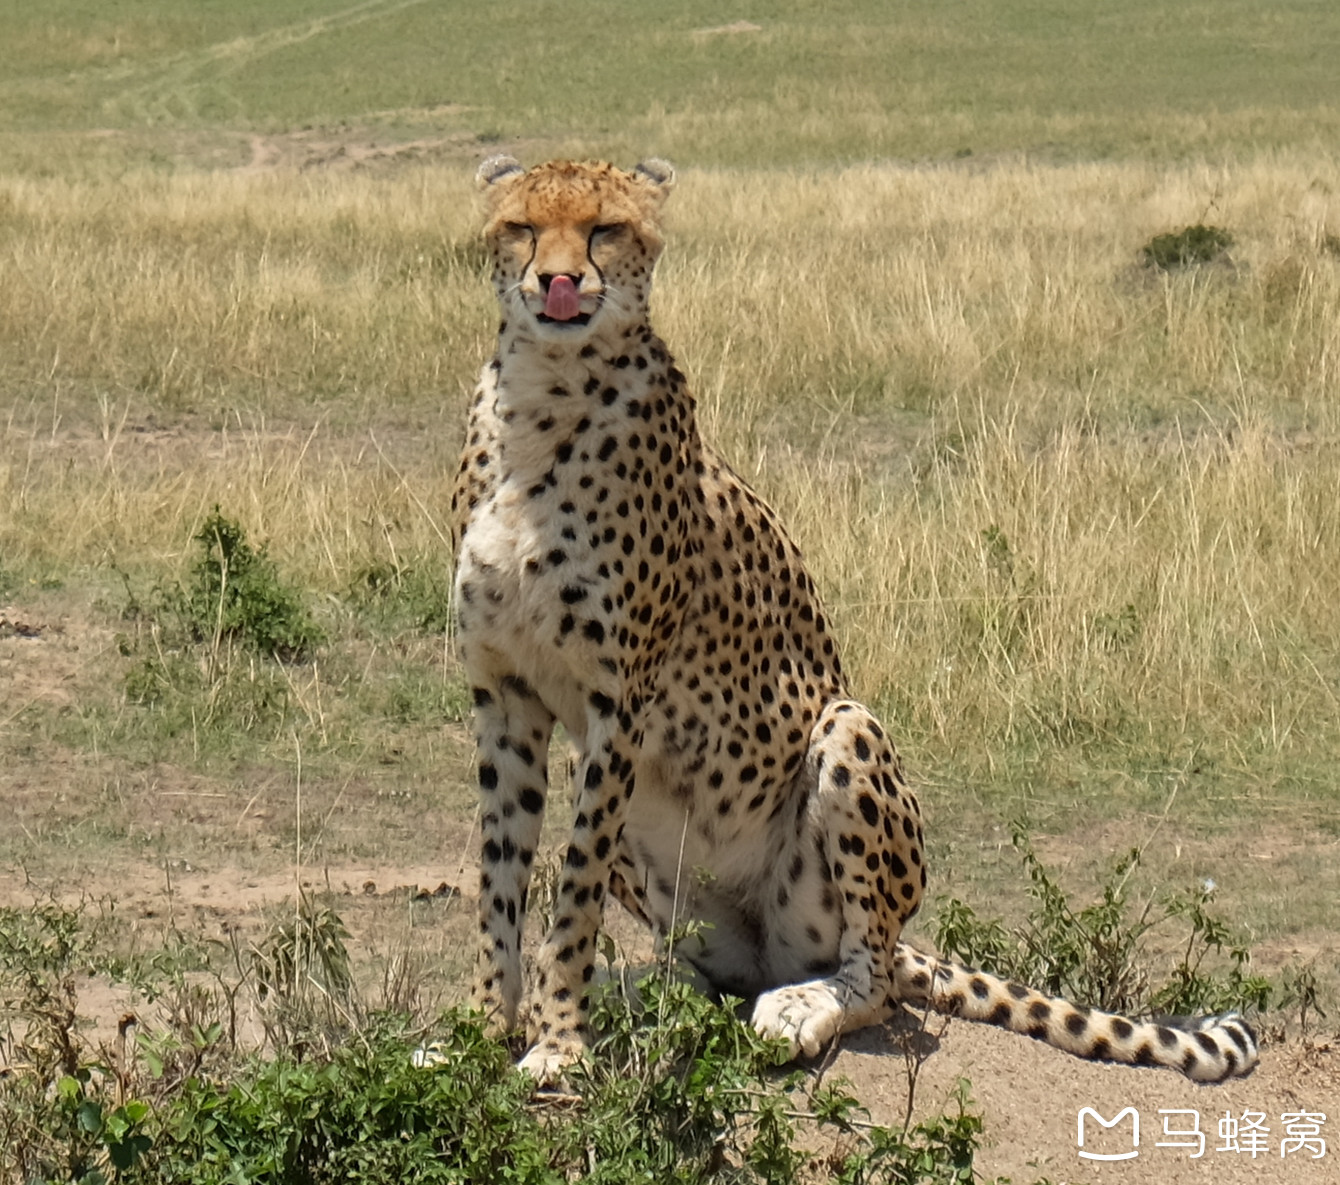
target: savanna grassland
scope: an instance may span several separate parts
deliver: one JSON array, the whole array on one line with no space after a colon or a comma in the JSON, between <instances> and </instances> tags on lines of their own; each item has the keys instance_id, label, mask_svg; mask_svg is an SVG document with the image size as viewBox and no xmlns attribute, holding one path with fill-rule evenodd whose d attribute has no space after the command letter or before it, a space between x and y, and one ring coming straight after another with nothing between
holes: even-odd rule
<instances>
[{"instance_id":1,"label":"savanna grassland","mask_svg":"<svg viewBox=\"0 0 1340 1185\"><path fill-rule=\"evenodd\" d=\"M696 390L705 429L791 524L830 606L857 692L880 710L923 793L937 890L1005 913L1022 911L1026 884L1007 835L1017 819L1082 900L1131 846L1145 848L1130 887L1139 900L1214 882L1213 905L1270 976L1305 967L1334 1000L1340 825L1340 296L1340 10L1328 2L1027 4L533 4L250 2L85 4L0 5L0 799L0 902L121 898L108 925L119 951L151 952L167 930L202 945L233 932L259 943L298 881L335 890L364 982L422 981L431 1003L451 1001L466 963L470 906L389 891L402 884L470 886L472 795L464 684L452 652L446 516L464 404L495 327L470 176L485 154L670 156L679 168L654 316ZM280 657L191 610L219 541L215 509L262 553L312 632ZM1156 236L1198 224L1225 229L1232 243L1211 261L1160 268L1142 251Z\"/></svg>"}]
</instances>

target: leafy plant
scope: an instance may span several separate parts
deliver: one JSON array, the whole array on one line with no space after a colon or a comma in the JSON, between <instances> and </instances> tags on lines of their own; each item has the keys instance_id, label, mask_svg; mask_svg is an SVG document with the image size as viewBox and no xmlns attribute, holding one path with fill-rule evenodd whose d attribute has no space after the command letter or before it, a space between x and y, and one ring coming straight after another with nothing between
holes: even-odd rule
<instances>
[{"instance_id":1,"label":"leafy plant","mask_svg":"<svg viewBox=\"0 0 1340 1185\"><path fill-rule=\"evenodd\" d=\"M427 1072L413 1067L407 1054L404 1019L385 1017L373 1021L356 1040L335 1049L328 1060L295 1061L290 1054L244 1069L232 1083L193 1081L161 1115L153 1155L145 1162L143 1179L205 1184L227 1179L315 1183L354 1180L365 1182L562 1181L550 1168L542 1121L528 1110L529 1081L512 1072L507 1048L484 1037L481 1023L459 1014L448 1014L437 1031L441 1071Z\"/></svg>"},{"instance_id":2,"label":"leafy plant","mask_svg":"<svg viewBox=\"0 0 1340 1185\"><path fill-rule=\"evenodd\" d=\"M1296 1011L1299 1032L1306 1038L1309 1034L1315 1018L1327 1019L1328 1014L1321 1006L1322 983L1318 979L1314 962L1302 965L1293 965L1284 969L1280 994L1280 1007Z\"/></svg>"},{"instance_id":3,"label":"leafy plant","mask_svg":"<svg viewBox=\"0 0 1340 1185\"><path fill-rule=\"evenodd\" d=\"M88 967L90 941L77 911L52 903L25 910L0 908L0 1018L8 1023L6 1042L11 1048L10 1059L32 1065L43 1078L75 1072L79 1065L76 1004L73 980L76 971ZM22 1025L16 1033L14 1023Z\"/></svg>"},{"instance_id":4,"label":"leafy plant","mask_svg":"<svg viewBox=\"0 0 1340 1185\"><path fill-rule=\"evenodd\" d=\"M301 661L309 657L325 635L303 607L299 594L280 579L277 568L264 549L251 546L240 524L225 518L217 505L193 538L199 552L192 566L190 582L174 597L180 618L197 642L209 642L215 650L223 639L239 641L284 661Z\"/></svg>"},{"instance_id":5,"label":"leafy plant","mask_svg":"<svg viewBox=\"0 0 1340 1185\"><path fill-rule=\"evenodd\" d=\"M102 1185L114 1170L129 1168L149 1145L141 1130L149 1108L133 1100L119 1105L108 1100L111 1068L87 1058L81 1034L74 977L94 964L93 937L84 925L82 911L51 903L25 910L0 908L0 1070L0 1178L29 1181L68 1180Z\"/></svg>"},{"instance_id":6,"label":"leafy plant","mask_svg":"<svg viewBox=\"0 0 1340 1185\"><path fill-rule=\"evenodd\" d=\"M685 984L654 976L638 984L638 1005L612 990L599 997L593 1017L603 1031L589 1057L570 1072L575 1094L534 1096L529 1079L515 1073L506 1047L486 1038L478 1018L454 1009L433 1026L431 1069L414 1067L407 1056L405 1018L379 1017L325 1060L294 1061L289 1055L245 1069L231 1084L192 1082L161 1112L153 1146L133 1179L212 1183L228 1172L248 1180L399 1182L505 1181L554 1185L568 1180L791 1183L806 1165L812 1179L846 1183L889 1182L922 1185L970 1181L981 1125L967 1110L966 1083L957 1095L957 1112L900 1132L862 1122L860 1105L838 1085L807 1088L804 1073L775 1076L777 1049L740 1023L731 1007L713 1004ZM799 1139L800 1124L825 1143L840 1135L828 1157L816 1157Z\"/></svg>"},{"instance_id":7,"label":"leafy plant","mask_svg":"<svg viewBox=\"0 0 1340 1185\"><path fill-rule=\"evenodd\" d=\"M317 904L310 894L302 892L296 913L273 926L256 951L259 990L263 1000L271 992L288 998L298 994L304 982L310 982L332 997L348 999L353 986L347 944L349 934L340 916L329 906Z\"/></svg>"},{"instance_id":8,"label":"leafy plant","mask_svg":"<svg viewBox=\"0 0 1340 1185\"><path fill-rule=\"evenodd\" d=\"M869 1129L862 1144L843 1158L831 1179L837 1185L966 1185L979 1179L974 1167L975 1154L983 1132L981 1119L970 1111L970 1083L960 1078L954 1096L955 1111L930 1118L910 1129L875 1127ZM1009 1185L1006 1179L998 1179L995 1185Z\"/></svg>"},{"instance_id":9,"label":"leafy plant","mask_svg":"<svg viewBox=\"0 0 1340 1185\"><path fill-rule=\"evenodd\" d=\"M1266 977L1249 974L1250 953L1244 944L1235 942L1227 924L1207 910L1212 893L1211 888L1201 887L1192 894L1166 897L1163 907L1165 917L1184 919L1189 928L1182 954L1168 980L1151 995L1149 1011L1172 1015L1210 1014L1247 1008L1263 1011L1268 1008L1277 989ZM1227 956L1230 964L1227 970L1216 975L1201 970L1208 955Z\"/></svg>"},{"instance_id":10,"label":"leafy plant","mask_svg":"<svg viewBox=\"0 0 1340 1185\"><path fill-rule=\"evenodd\" d=\"M356 1024L360 1010L354 998L354 983L348 948L349 933L338 913L327 904L319 904L311 894L301 893L295 913L276 922L253 951L251 964L258 998L264 1005L260 1018L275 1049L302 1052L311 1044L327 1044L347 1037Z\"/></svg>"},{"instance_id":11,"label":"leafy plant","mask_svg":"<svg viewBox=\"0 0 1340 1185\"><path fill-rule=\"evenodd\" d=\"M581 1165L584 1179L613 1183L634 1179L694 1182L794 1182L803 1167L814 1181L898 1183L912 1185L969 1181L982 1123L968 1111L968 1083L959 1084L956 1113L897 1130L865 1122L866 1113L841 1080L823 1085L799 1071L778 1072L780 1049L737 1019L734 1000L712 1003L687 983L658 973L641 980L632 996L609 987L594 1002L591 1021L599 1034L590 1055L570 1075L582 1098L582 1109L561 1145L567 1163ZM800 1137L802 1124L811 1139L833 1144L828 1156L817 1155Z\"/></svg>"},{"instance_id":12,"label":"leafy plant","mask_svg":"<svg viewBox=\"0 0 1340 1185\"><path fill-rule=\"evenodd\" d=\"M1026 920L1011 930L998 919L982 919L964 902L950 898L940 910L935 939L945 954L1090 1007L1131 1015L1189 1015L1245 1008L1266 1009L1275 990L1267 979L1249 973L1250 954L1245 945L1235 943L1227 925L1208 911L1212 887L1203 887L1190 894L1165 894L1136 906L1126 889L1142 853L1135 847L1119 859L1104 882L1098 902L1076 908L1035 853L1023 823L1012 823L1012 840L1029 879L1029 894L1034 903ZM1156 986L1146 939L1152 931L1178 919L1188 925L1182 953L1167 978ZM1209 958L1228 958L1228 969L1210 969Z\"/></svg>"},{"instance_id":13,"label":"leafy plant","mask_svg":"<svg viewBox=\"0 0 1340 1185\"><path fill-rule=\"evenodd\" d=\"M651 1180L676 1179L691 1182L709 1180L729 1155L752 1166L758 1180L791 1180L790 1129L784 1108L763 1106L769 1100L788 1101L801 1079L792 1074L768 1092L760 1091L760 1079L778 1063L776 1048L739 1023L730 1008L712 1004L686 982L657 975L637 984L635 1010L623 994L609 989L595 1000L591 1024L600 1033L591 1055L574 1073L574 1084L586 1101L587 1121L567 1134L591 1143L586 1155L589 1180L614 1182L633 1176ZM570 1143L565 1151L568 1158L581 1154L581 1147ZM645 1117L637 1125L625 1122L629 1114Z\"/></svg>"},{"instance_id":14,"label":"leafy plant","mask_svg":"<svg viewBox=\"0 0 1340 1185\"><path fill-rule=\"evenodd\" d=\"M136 660L126 673L126 696L131 703L156 709L168 735L192 734L226 721L240 733L262 728L281 730L289 718L294 701L293 680L286 666L309 659L326 634L303 606L299 593L283 580L265 549L252 547L240 525L224 516L217 506L192 538L197 550L186 583L159 586L142 602L128 582L125 615L139 626L134 636L121 636L120 652Z\"/></svg>"},{"instance_id":15,"label":"leafy plant","mask_svg":"<svg viewBox=\"0 0 1340 1185\"><path fill-rule=\"evenodd\" d=\"M655 973L627 993L610 986L597 994L592 1015L597 1035L591 1054L569 1071L573 1094L534 1094L532 1081L514 1070L509 1047L486 1036L481 1018L454 1008L427 1026L404 1014L367 1012L348 973L344 925L334 910L303 897L297 917L275 927L255 952L255 972L237 963L238 982L256 985L268 1008L280 995L292 1001L314 982L323 994L342 994L345 1024L316 1042L279 1028L272 1058L242 1053L210 1002L171 1003L184 985L179 954L119 964L176 1015L169 1032L152 1030L120 1049L91 1054L80 1036L72 971L101 961L79 910L0 911L0 972L4 1075L0 1075L0 1177L40 1182L217 1184L226 1180L301 1184L501 1181L532 1185L639 1180L774 1185L796 1181L938 1185L969 1182L981 1130L962 1083L952 1112L898 1130L873 1125L842 1082L820 1083L802 1072L778 1072L778 1049L740 1021L732 1001L713 1003L684 982ZM410 1047L430 1040L429 1067L414 1065ZM43 1026L54 999L59 1005L57 1030Z\"/></svg>"}]
</instances>

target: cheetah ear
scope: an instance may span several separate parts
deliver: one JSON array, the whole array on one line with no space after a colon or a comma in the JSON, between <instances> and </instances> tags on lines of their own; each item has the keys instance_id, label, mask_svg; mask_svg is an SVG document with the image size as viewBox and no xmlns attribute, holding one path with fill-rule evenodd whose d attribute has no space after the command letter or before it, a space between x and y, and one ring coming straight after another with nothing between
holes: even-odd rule
<instances>
[{"instance_id":1,"label":"cheetah ear","mask_svg":"<svg viewBox=\"0 0 1340 1185\"><path fill-rule=\"evenodd\" d=\"M662 201L674 186L676 181L676 171L668 161L660 158L650 158L637 164L633 172L651 186Z\"/></svg>"},{"instance_id":2,"label":"cheetah ear","mask_svg":"<svg viewBox=\"0 0 1340 1185\"><path fill-rule=\"evenodd\" d=\"M518 161L510 155L500 154L491 157L482 162L476 173L475 179L476 185L480 190L484 190L504 179L525 172Z\"/></svg>"}]
</instances>

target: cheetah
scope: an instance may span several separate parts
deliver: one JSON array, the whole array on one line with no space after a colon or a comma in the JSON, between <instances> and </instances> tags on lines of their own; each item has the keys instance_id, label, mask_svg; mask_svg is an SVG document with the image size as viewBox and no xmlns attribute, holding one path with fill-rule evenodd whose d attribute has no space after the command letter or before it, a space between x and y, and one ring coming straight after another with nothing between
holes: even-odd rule
<instances>
[{"instance_id":1,"label":"cheetah","mask_svg":"<svg viewBox=\"0 0 1340 1185\"><path fill-rule=\"evenodd\" d=\"M472 689L481 805L480 952L472 999L501 1033L517 1027L522 996L521 930L548 791L547 750L557 722L574 744L573 821L557 885L552 928L536 955L522 1068L541 1083L554 1081L587 1043L586 998L604 906L611 895L663 938L690 921L673 949L718 992L753 1001L752 1025L796 1055L813 1056L838 1035L886 1019L901 1000L1005 1027L1086 1058L1171 1067L1207 1083L1248 1072L1258 1059L1254 1034L1234 1015L1167 1024L1140 1023L1075 1005L917 951L899 940L927 885L920 811L888 734L867 707L849 697L837 649L804 559L774 512L700 435L686 379L649 323L648 301L662 242L661 211L676 174L660 159L624 171L607 163L555 161L529 169L502 155L479 166L493 283L501 309L497 348L474 393L452 505L458 644Z\"/></svg>"}]
</instances>

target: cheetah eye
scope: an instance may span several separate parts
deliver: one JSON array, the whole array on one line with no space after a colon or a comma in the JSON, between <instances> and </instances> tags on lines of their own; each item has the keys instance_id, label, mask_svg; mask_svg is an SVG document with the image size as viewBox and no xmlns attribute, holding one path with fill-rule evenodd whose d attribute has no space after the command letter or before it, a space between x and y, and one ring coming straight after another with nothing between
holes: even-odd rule
<instances>
[{"instance_id":1,"label":"cheetah eye","mask_svg":"<svg viewBox=\"0 0 1340 1185\"><path fill-rule=\"evenodd\" d=\"M528 224L515 222L505 222L502 228L505 234L514 237L522 237L533 236L534 231L532 226Z\"/></svg>"},{"instance_id":2,"label":"cheetah eye","mask_svg":"<svg viewBox=\"0 0 1340 1185\"><path fill-rule=\"evenodd\" d=\"M625 223L612 223L610 224L601 224L594 226L591 232L591 237L593 240L598 237L607 239L616 237L628 228Z\"/></svg>"}]
</instances>

